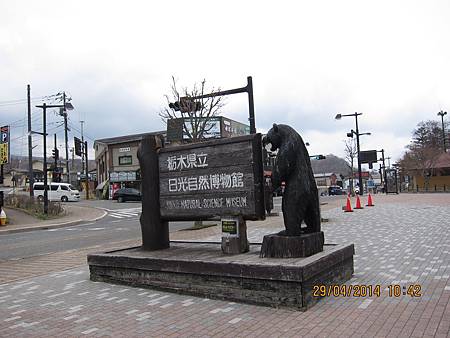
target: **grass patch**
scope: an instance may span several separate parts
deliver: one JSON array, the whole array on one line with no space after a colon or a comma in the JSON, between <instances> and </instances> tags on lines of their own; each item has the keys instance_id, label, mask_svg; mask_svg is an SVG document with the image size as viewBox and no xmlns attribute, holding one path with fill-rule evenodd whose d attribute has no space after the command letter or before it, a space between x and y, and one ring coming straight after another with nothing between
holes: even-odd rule
<instances>
[{"instance_id":1,"label":"grass patch","mask_svg":"<svg viewBox=\"0 0 450 338\"><path fill-rule=\"evenodd\" d=\"M53 219L61 217L67 214L66 213L60 202L48 202L48 214L44 214L43 209L43 203L34 198L24 195L7 195L4 200L4 206L15 209L20 210L38 219L43 220Z\"/></svg>"}]
</instances>

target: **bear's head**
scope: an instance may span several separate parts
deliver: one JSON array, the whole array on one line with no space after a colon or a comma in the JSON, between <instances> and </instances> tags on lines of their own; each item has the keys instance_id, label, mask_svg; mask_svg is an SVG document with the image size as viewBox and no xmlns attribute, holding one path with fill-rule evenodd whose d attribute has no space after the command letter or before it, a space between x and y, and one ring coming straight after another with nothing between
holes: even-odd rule
<instances>
[{"instance_id":1,"label":"bear's head","mask_svg":"<svg viewBox=\"0 0 450 338\"><path fill-rule=\"evenodd\" d=\"M282 142L282 135L281 135L277 124L274 123L272 128L271 128L263 139L263 147L270 143L271 145L271 151L274 151L280 147Z\"/></svg>"}]
</instances>

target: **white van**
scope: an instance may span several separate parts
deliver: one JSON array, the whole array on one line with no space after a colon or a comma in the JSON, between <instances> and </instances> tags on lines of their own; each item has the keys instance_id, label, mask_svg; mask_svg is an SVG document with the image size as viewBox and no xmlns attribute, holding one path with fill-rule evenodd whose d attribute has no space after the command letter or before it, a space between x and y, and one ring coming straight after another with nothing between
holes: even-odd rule
<instances>
[{"instance_id":1,"label":"white van","mask_svg":"<svg viewBox=\"0 0 450 338\"><path fill-rule=\"evenodd\" d=\"M67 183L61 183L53 182L48 185L48 199L51 201L60 201L64 202L71 201L80 201L80 196L79 192L76 188L71 185ZM34 192L34 196L38 198L41 202L44 198L44 182L38 182L33 185Z\"/></svg>"}]
</instances>

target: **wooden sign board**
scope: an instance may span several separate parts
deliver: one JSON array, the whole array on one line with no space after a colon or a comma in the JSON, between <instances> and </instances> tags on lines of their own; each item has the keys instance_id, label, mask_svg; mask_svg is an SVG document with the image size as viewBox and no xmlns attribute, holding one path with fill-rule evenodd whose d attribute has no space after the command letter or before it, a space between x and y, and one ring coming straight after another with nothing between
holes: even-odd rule
<instances>
[{"instance_id":1,"label":"wooden sign board","mask_svg":"<svg viewBox=\"0 0 450 338\"><path fill-rule=\"evenodd\" d=\"M262 146L260 133L251 135L216 140L161 149L158 156L159 162L160 194L160 213L163 220L203 220L219 216L240 216L248 220L265 219L263 186Z\"/></svg>"}]
</instances>

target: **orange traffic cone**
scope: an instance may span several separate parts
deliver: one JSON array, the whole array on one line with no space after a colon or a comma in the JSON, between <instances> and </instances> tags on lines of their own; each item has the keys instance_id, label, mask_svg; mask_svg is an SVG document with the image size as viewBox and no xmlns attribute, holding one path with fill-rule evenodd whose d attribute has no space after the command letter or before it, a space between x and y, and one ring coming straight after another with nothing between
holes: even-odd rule
<instances>
[{"instance_id":1,"label":"orange traffic cone","mask_svg":"<svg viewBox=\"0 0 450 338\"><path fill-rule=\"evenodd\" d=\"M346 206L344 210L344 212L353 212L352 208L351 207L350 197L348 195L347 199Z\"/></svg>"},{"instance_id":2,"label":"orange traffic cone","mask_svg":"<svg viewBox=\"0 0 450 338\"><path fill-rule=\"evenodd\" d=\"M363 209L362 205L361 207L360 197L359 199L359 194L357 194L356 205L354 209Z\"/></svg>"},{"instance_id":3,"label":"orange traffic cone","mask_svg":"<svg viewBox=\"0 0 450 338\"><path fill-rule=\"evenodd\" d=\"M366 206L371 207L372 207L374 206L370 192L368 196L368 201Z\"/></svg>"}]
</instances>

